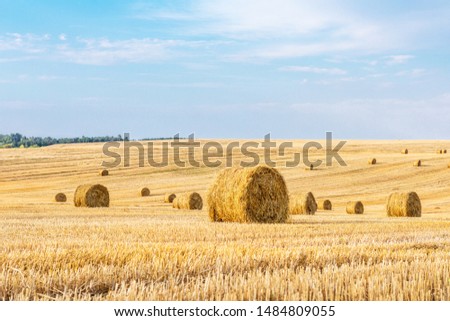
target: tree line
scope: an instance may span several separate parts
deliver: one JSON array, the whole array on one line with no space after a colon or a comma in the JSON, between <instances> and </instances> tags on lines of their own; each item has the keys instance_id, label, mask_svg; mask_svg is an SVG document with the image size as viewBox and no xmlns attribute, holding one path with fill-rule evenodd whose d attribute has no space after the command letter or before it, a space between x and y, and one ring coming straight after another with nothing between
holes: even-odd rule
<instances>
[{"instance_id":1,"label":"tree line","mask_svg":"<svg viewBox=\"0 0 450 321\"><path fill-rule=\"evenodd\" d=\"M64 138L42 137L28 137L23 135L19 133L11 133L13 134L6 135L0 134L0 148L19 148L42 147L57 144L85 143L101 142L120 141L124 140L120 134L116 136L104 136L86 137L86 136L71 138Z\"/></svg>"}]
</instances>

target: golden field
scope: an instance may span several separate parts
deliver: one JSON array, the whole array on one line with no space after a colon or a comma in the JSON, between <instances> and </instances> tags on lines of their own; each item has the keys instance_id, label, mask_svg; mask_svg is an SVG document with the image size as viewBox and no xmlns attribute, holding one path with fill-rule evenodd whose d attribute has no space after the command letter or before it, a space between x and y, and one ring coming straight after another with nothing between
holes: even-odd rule
<instances>
[{"instance_id":1,"label":"golden field","mask_svg":"<svg viewBox=\"0 0 450 321\"><path fill-rule=\"evenodd\" d=\"M5 300L450 300L450 167L450 154L436 155L436 149L447 148L449 141L350 141L340 153L348 166L342 167L335 163L330 167L322 166L313 171L304 171L304 165L294 168L279 168L291 193L312 191L316 198L329 198L333 204L333 211L319 211L314 215L293 215L286 224L259 224L213 223L209 221L206 206L200 211L177 210L162 202L165 192L198 191L206 201L206 193L219 168L179 168L172 164L165 168L139 167L136 150L132 149L131 167L110 169L110 176L98 176L102 160L109 160L102 153L102 144L57 145L38 149L0 149L0 299ZM416 191L421 198L423 210L421 218L387 218L385 211L386 198L394 191ZM99 183L108 187L111 199L110 208L74 208L73 194L78 184ZM344 206L350 201L363 201L365 208L364 215L347 215ZM292 149L283 156L271 155L281 166L292 157ZM67 203L57 203L52 200L57 192L65 192L69 198ZM140 197L140 191L144 186L151 189L151 197ZM324 159L325 151L314 151L310 158ZM368 158L377 158L377 165L368 165ZM423 167L413 167L413 161L422 160ZM407 156L399 152L406 147L411 151ZM236 150L235 161L243 159ZM296 141L295 146L300 147L305 141ZM199 161L202 155L199 151L195 156Z\"/></svg>"}]
</instances>

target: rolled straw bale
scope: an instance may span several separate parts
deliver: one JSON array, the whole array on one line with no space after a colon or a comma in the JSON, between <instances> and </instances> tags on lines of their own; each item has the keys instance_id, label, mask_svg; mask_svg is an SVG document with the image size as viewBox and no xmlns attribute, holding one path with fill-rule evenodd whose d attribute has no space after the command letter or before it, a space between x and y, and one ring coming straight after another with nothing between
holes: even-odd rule
<instances>
[{"instance_id":1,"label":"rolled straw bale","mask_svg":"<svg viewBox=\"0 0 450 321\"><path fill-rule=\"evenodd\" d=\"M409 192L407 193L393 193L388 197L386 207L387 215L392 217L420 217L422 208L420 199L416 192Z\"/></svg>"},{"instance_id":2,"label":"rolled straw bale","mask_svg":"<svg viewBox=\"0 0 450 321\"><path fill-rule=\"evenodd\" d=\"M318 203L318 209L323 210L332 210L332 204L330 200L326 199L324 200L320 200L316 203Z\"/></svg>"},{"instance_id":3,"label":"rolled straw bale","mask_svg":"<svg viewBox=\"0 0 450 321\"><path fill-rule=\"evenodd\" d=\"M363 203L359 201L355 202L350 202L352 201L348 202L346 208L346 212L349 214L363 214L364 212L364 208Z\"/></svg>"},{"instance_id":4,"label":"rolled straw bale","mask_svg":"<svg viewBox=\"0 0 450 321\"><path fill-rule=\"evenodd\" d=\"M57 193L55 196L55 201L58 202L66 202L67 200L67 198L65 194L63 193Z\"/></svg>"},{"instance_id":5,"label":"rolled straw bale","mask_svg":"<svg viewBox=\"0 0 450 321\"><path fill-rule=\"evenodd\" d=\"M76 207L108 207L110 199L109 198L109 193L106 187L102 185L98 184L94 185L87 184L85 185L80 185L76 190L74 196L74 203Z\"/></svg>"},{"instance_id":6,"label":"rolled straw bale","mask_svg":"<svg viewBox=\"0 0 450 321\"><path fill-rule=\"evenodd\" d=\"M164 197L164 202L167 203L172 203L176 197L176 194L172 193L166 193Z\"/></svg>"},{"instance_id":7,"label":"rolled straw bale","mask_svg":"<svg viewBox=\"0 0 450 321\"><path fill-rule=\"evenodd\" d=\"M422 164L421 160L418 160L414 162L413 166L418 167L420 167Z\"/></svg>"},{"instance_id":8,"label":"rolled straw bale","mask_svg":"<svg viewBox=\"0 0 450 321\"><path fill-rule=\"evenodd\" d=\"M182 209L197 210L201 210L203 206L203 201L200 195L201 194L199 194L195 192L190 192L192 193L185 193L177 196L172 203L173 207L173 208Z\"/></svg>"},{"instance_id":9,"label":"rolled straw bale","mask_svg":"<svg viewBox=\"0 0 450 321\"><path fill-rule=\"evenodd\" d=\"M313 195L310 191L307 193L294 195L290 197L290 204L289 211L291 215L300 214L313 215L317 210L317 204Z\"/></svg>"},{"instance_id":10,"label":"rolled straw bale","mask_svg":"<svg viewBox=\"0 0 450 321\"><path fill-rule=\"evenodd\" d=\"M222 170L209 190L207 200L209 209L208 213L211 221L242 222L277 223L286 221L289 215L289 198L287 188L283 177L276 169L261 165L253 168L230 168Z\"/></svg>"},{"instance_id":11,"label":"rolled straw bale","mask_svg":"<svg viewBox=\"0 0 450 321\"><path fill-rule=\"evenodd\" d=\"M140 193L142 197L150 196L150 192L149 188L145 187L143 188L142 188Z\"/></svg>"},{"instance_id":12,"label":"rolled straw bale","mask_svg":"<svg viewBox=\"0 0 450 321\"><path fill-rule=\"evenodd\" d=\"M109 175L109 171L105 169L104 169L100 171L99 174L101 176L108 176Z\"/></svg>"},{"instance_id":13,"label":"rolled straw bale","mask_svg":"<svg viewBox=\"0 0 450 321\"><path fill-rule=\"evenodd\" d=\"M375 158L371 158L368 160L368 164L371 165L375 165L377 161Z\"/></svg>"},{"instance_id":14,"label":"rolled straw bale","mask_svg":"<svg viewBox=\"0 0 450 321\"><path fill-rule=\"evenodd\" d=\"M408 154L409 153L408 149L404 149L400 152L403 154Z\"/></svg>"}]
</instances>

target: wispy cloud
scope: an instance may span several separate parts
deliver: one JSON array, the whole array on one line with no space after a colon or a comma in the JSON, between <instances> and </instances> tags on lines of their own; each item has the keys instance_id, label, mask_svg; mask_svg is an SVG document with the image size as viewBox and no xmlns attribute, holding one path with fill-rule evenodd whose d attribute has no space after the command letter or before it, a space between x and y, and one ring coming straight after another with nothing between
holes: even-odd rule
<instances>
[{"instance_id":1,"label":"wispy cloud","mask_svg":"<svg viewBox=\"0 0 450 321\"><path fill-rule=\"evenodd\" d=\"M307 66L289 66L285 67L282 67L278 69L281 71L297 72L310 73L319 74L338 75L344 75L347 73L345 70L337 68L323 68Z\"/></svg>"},{"instance_id":2,"label":"wispy cloud","mask_svg":"<svg viewBox=\"0 0 450 321\"><path fill-rule=\"evenodd\" d=\"M386 57L386 64L388 65L392 65L403 64L409 61L415 57L412 55L393 55L391 56Z\"/></svg>"}]
</instances>

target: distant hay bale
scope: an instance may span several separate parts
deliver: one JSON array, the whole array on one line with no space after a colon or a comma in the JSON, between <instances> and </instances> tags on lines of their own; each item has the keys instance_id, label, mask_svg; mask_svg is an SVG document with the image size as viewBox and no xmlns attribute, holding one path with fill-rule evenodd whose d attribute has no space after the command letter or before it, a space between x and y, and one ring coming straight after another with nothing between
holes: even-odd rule
<instances>
[{"instance_id":1,"label":"distant hay bale","mask_svg":"<svg viewBox=\"0 0 450 321\"><path fill-rule=\"evenodd\" d=\"M75 192L74 197L74 203L76 207L109 207L109 193L106 187L102 185L98 184L94 185L86 184L88 185L82 185L78 186Z\"/></svg>"},{"instance_id":2,"label":"distant hay bale","mask_svg":"<svg viewBox=\"0 0 450 321\"><path fill-rule=\"evenodd\" d=\"M415 161L413 165L416 167L418 167L422 166L422 164L421 160L416 160L418 161Z\"/></svg>"},{"instance_id":3,"label":"distant hay bale","mask_svg":"<svg viewBox=\"0 0 450 321\"><path fill-rule=\"evenodd\" d=\"M174 209L175 208L180 209L197 210L201 210L203 207L203 202L202 198L199 193L193 192L191 193L185 193L180 195L176 197L172 203Z\"/></svg>"},{"instance_id":4,"label":"distant hay bale","mask_svg":"<svg viewBox=\"0 0 450 321\"><path fill-rule=\"evenodd\" d=\"M145 187L141 189L141 193L140 191L142 197L145 197L150 196L150 192L149 188Z\"/></svg>"},{"instance_id":5,"label":"distant hay bale","mask_svg":"<svg viewBox=\"0 0 450 321\"><path fill-rule=\"evenodd\" d=\"M359 201L355 202L350 202L352 201L348 202L346 208L346 212L349 214L363 214L364 212L364 208L363 203Z\"/></svg>"},{"instance_id":6,"label":"distant hay bale","mask_svg":"<svg viewBox=\"0 0 450 321\"><path fill-rule=\"evenodd\" d=\"M408 154L409 153L408 149L404 149L400 152L403 154Z\"/></svg>"},{"instance_id":7,"label":"distant hay bale","mask_svg":"<svg viewBox=\"0 0 450 321\"><path fill-rule=\"evenodd\" d=\"M176 194L172 193L166 193L164 197L164 202L167 203L172 203L176 197Z\"/></svg>"},{"instance_id":8,"label":"distant hay bale","mask_svg":"<svg viewBox=\"0 0 450 321\"><path fill-rule=\"evenodd\" d=\"M101 176L108 176L109 175L109 171L105 169L104 169L100 171L99 174Z\"/></svg>"},{"instance_id":9,"label":"distant hay bale","mask_svg":"<svg viewBox=\"0 0 450 321\"><path fill-rule=\"evenodd\" d=\"M209 209L208 213L211 221L238 222L279 223L285 222L289 215L289 200L288 191L283 177L276 169L261 165L253 168L228 168L221 171L210 188L208 193L207 200Z\"/></svg>"},{"instance_id":10,"label":"distant hay bale","mask_svg":"<svg viewBox=\"0 0 450 321\"><path fill-rule=\"evenodd\" d=\"M409 192L407 193L393 193L388 197L386 207L387 215L391 217L420 217L422 208L420 199L416 192Z\"/></svg>"},{"instance_id":11,"label":"distant hay bale","mask_svg":"<svg viewBox=\"0 0 450 321\"><path fill-rule=\"evenodd\" d=\"M299 214L314 215L317 210L317 204L313 195L311 192L307 192L309 193L295 195L291 197L290 196L289 207L289 211L291 215Z\"/></svg>"},{"instance_id":12,"label":"distant hay bale","mask_svg":"<svg viewBox=\"0 0 450 321\"><path fill-rule=\"evenodd\" d=\"M443 150L441 149L439 149L435 152L438 154L442 154L443 152Z\"/></svg>"},{"instance_id":13,"label":"distant hay bale","mask_svg":"<svg viewBox=\"0 0 450 321\"><path fill-rule=\"evenodd\" d=\"M55 196L55 201L58 202L66 202L67 200L67 198L65 194L63 193L57 193Z\"/></svg>"},{"instance_id":14,"label":"distant hay bale","mask_svg":"<svg viewBox=\"0 0 450 321\"><path fill-rule=\"evenodd\" d=\"M448 165L448 168L450 168L450 162Z\"/></svg>"},{"instance_id":15,"label":"distant hay bale","mask_svg":"<svg viewBox=\"0 0 450 321\"><path fill-rule=\"evenodd\" d=\"M305 167L305 170L312 170L310 171L314 170L314 167L312 163L309 167Z\"/></svg>"},{"instance_id":16,"label":"distant hay bale","mask_svg":"<svg viewBox=\"0 0 450 321\"><path fill-rule=\"evenodd\" d=\"M318 207L318 209L323 210L332 210L332 204L330 200L326 199L325 200L321 200L317 201Z\"/></svg>"},{"instance_id":17,"label":"distant hay bale","mask_svg":"<svg viewBox=\"0 0 450 321\"><path fill-rule=\"evenodd\" d=\"M371 165L375 165L377 161L375 158L371 158L368 160L368 164Z\"/></svg>"},{"instance_id":18,"label":"distant hay bale","mask_svg":"<svg viewBox=\"0 0 450 321\"><path fill-rule=\"evenodd\" d=\"M442 151L443 154L446 154L447 152L446 148L445 150L444 148Z\"/></svg>"}]
</instances>

